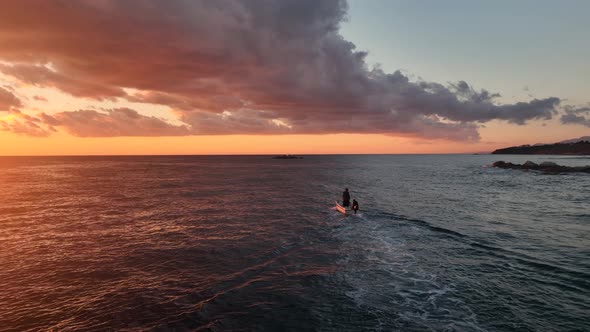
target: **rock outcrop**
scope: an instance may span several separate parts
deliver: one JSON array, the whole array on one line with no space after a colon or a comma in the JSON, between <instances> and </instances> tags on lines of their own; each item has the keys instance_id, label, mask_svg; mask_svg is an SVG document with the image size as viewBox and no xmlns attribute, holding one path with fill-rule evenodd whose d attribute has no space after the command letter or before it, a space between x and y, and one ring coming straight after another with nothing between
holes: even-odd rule
<instances>
[{"instance_id":1,"label":"rock outcrop","mask_svg":"<svg viewBox=\"0 0 590 332\"><path fill-rule=\"evenodd\" d=\"M586 166L574 167L559 165L553 162L545 162L538 164L528 161L521 165L502 161L498 161L493 163L493 167L508 169L514 169L531 170L538 171L555 174L562 173L568 173L577 172L590 173L590 165Z\"/></svg>"}]
</instances>

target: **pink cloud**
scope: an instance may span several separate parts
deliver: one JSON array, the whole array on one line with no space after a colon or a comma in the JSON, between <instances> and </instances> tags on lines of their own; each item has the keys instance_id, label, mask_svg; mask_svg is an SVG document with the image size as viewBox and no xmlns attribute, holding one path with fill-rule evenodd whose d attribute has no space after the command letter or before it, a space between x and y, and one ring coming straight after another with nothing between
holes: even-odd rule
<instances>
[{"instance_id":1,"label":"pink cloud","mask_svg":"<svg viewBox=\"0 0 590 332\"><path fill-rule=\"evenodd\" d=\"M15 108L22 106L21 102L12 92L7 90L0 87L0 111L9 111L10 109Z\"/></svg>"},{"instance_id":2,"label":"pink cloud","mask_svg":"<svg viewBox=\"0 0 590 332\"><path fill-rule=\"evenodd\" d=\"M116 97L121 97L126 95L123 89L119 87L70 78L58 72L51 70L45 66L35 65L25 65L19 64L14 66L0 65L0 71L6 74L14 77L25 83L41 87L52 87L57 88L76 97L87 97L97 99L114 99Z\"/></svg>"},{"instance_id":3,"label":"pink cloud","mask_svg":"<svg viewBox=\"0 0 590 332\"><path fill-rule=\"evenodd\" d=\"M46 123L41 119L37 117L25 114L17 110L13 110L9 113L13 116L13 119L8 121L4 120L0 120L0 130L20 134L36 137L45 137L49 136L56 131L52 126Z\"/></svg>"},{"instance_id":4,"label":"pink cloud","mask_svg":"<svg viewBox=\"0 0 590 332\"><path fill-rule=\"evenodd\" d=\"M34 116L29 115L19 112L15 112L16 118L13 120L0 122L1 130L34 136L48 136L56 132L56 128L60 128L74 136L83 137L106 137L129 136L179 136L188 135L190 130L185 126L176 126L156 117L143 115L134 110L127 108L118 108L114 109L108 109L103 112L92 110L82 110L67 112L62 112L51 115L44 113Z\"/></svg>"},{"instance_id":5,"label":"pink cloud","mask_svg":"<svg viewBox=\"0 0 590 332\"><path fill-rule=\"evenodd\" d=\"M355 45L340 35L339 26L346 16L347 2L342 0L239 1L235 0L201 1L58 1L22 0L0 3L0 59L14 64L0 66L0 71L28 84L59 89L75 96L98 99L124 98L130 101L170 106L188 126L178 127L138 114L140 120L122 111L97 112L93 111L62 112L56 117L71 134L83 136L133 135L309 133L375 133L473 141L479 139L478 126L486 121L501 120L522 125L533 119L550 119L557 111L561 99L555 97L503 105L494 102L497 95L484 90L476 90L465 82L446 85L422 81L414 82L400 72L389 73L369 68L365 61L366 53L357 51ZM138 89L137 93L126 95L124 88Z\"/></svg>"},{"instance_id":6,"label":"pink cloud","mask_svg":"<svg viewBox=\"0 0 590 332\"><path fill-rule=\"evenodd\" d=\"M170 124L163 120L156 117L143 115L134 110L126 108L108 109L104 113L92 110L83 110L57 113L52 117L45 115L44 120L46 123L61 127L72 135L82 137L104 137L127 136L173 136L188 135L189 132L186 126L175 126Z\"/></svg>"},{"instance_id":7,"label":"pink cloud","mask_svg":"<svg viewBox=\"0 0 590 332\"><path fill-rule=\"evenodd\" d=\"M47 98L46 98L42 96L35 95L34 97L33 95L33 99L37 101L46 101L44 102L48 101Z\"/></svg>"}]
</instances>

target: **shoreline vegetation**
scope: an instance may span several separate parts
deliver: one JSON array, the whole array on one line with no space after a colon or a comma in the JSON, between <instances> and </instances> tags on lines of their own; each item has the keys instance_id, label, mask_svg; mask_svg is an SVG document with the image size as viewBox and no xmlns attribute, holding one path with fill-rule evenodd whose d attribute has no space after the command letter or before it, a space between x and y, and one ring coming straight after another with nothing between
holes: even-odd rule
<instances>
[{"instance_id":1,"label":"shoreline vegetation","mask_svg":"<svg viewBox=\"0 0 590 332\"><path fill-rule=\"evenodd\" d=\"M560 143L536 145L527 145L504 148L493 151L492 154L514 154L537 155L590 155L590 141L586 140L569 143Z\"/></svg>"}]
</instances>

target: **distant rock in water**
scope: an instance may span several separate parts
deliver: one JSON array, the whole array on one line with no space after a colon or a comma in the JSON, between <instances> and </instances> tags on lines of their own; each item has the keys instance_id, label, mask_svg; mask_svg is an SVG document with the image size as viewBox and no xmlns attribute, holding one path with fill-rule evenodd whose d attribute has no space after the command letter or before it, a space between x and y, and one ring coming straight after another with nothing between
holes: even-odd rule
<instances>
[{"instance_id":1,"label":"distant rock in water","mask_svg":"<svg viewBox=\"0 0 590 332\"><path fill-rule=\"evenodd\" d=\"M584 140L571 143L559 143L551 144L532 145L527 145L505 148L496 150L491 154L526 154L543 155L547 154L560 155L590 155L590 141Z\"/></svg>"},{"instance_id":2,"label":"distant rock in water","mask_svg":"<svg viewBox=\"0 0 590 332\"><path fill-rule=\"evenodd\" d=\"M303 157L296 156L292 155L281 155L279 156L275 156L271 158L273 159L303 159Z\"/></svg>"},{"instance_id":3,"label":"distant rock in water","mask_svg":"<svg viewBox=\"0 0 590 332\"><path fill-rule=\"evenodd\" d=\"M577 172L590 173L590 165L586 166L576 167L572 167L559 165L553 162L545 162L538 164L528 161L521 165L508 162L500 161L495 161L492 166L494 167L506 169L515 169L530 170L541 171L547 173L568 173Z\"/></svg>"}]
</instances>

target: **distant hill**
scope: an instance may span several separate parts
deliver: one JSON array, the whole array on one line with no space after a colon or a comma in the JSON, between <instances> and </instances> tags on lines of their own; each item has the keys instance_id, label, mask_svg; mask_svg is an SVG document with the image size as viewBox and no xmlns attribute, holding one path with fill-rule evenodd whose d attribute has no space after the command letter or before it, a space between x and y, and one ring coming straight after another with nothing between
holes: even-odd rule
<instances>
[{"instance_id":1,"label":"distant hill","mask_svg":"<svg viewBox=\"0 0 590 332\"><path fill-rule=\"evenodd\" d=\"M581 141L590 141L590 136L584 136L579 138L567 140L559 142L557 143L575 143Z\"/></svg>"},{"instance_id":2,"label":"distant hill","mask_svg":"<svg viewBox=\"0 0 590 332\"><path fill-rule=\"evenodd\" d=\"M560 143L536 145L527 145L498 149L492 152L492 154L504 154L547 155L590 155L590 137L583 137L580 139L589 138L586 140L569 140L575 143L568 143L569 141L560 142Z\"/></svg>"}]
</instances>

